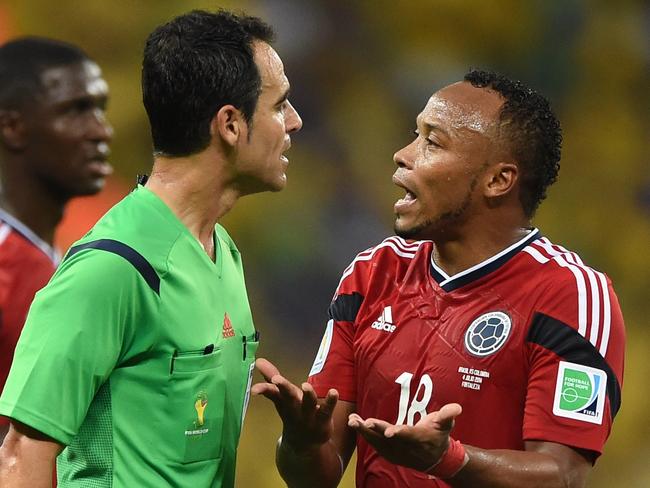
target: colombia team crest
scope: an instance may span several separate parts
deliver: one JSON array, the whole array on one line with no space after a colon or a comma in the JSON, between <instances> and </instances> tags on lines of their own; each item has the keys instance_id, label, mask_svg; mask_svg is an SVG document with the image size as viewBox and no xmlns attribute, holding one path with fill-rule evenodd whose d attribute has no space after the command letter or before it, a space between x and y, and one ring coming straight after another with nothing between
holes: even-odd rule
<instances>
[{"instance_id":1,"label":"colombia team crest","mask_svg":"<svg viewBox=\"0 0 650 488\"><path fill-rule=\"evenodd\" d=\"M473 355L482 357L490 355L499 350L505 343L511 331L511 320L508 314L500 311L493 311L481 315L472 322L465 333L465 347Z\"/></svg>"}]
</instances>

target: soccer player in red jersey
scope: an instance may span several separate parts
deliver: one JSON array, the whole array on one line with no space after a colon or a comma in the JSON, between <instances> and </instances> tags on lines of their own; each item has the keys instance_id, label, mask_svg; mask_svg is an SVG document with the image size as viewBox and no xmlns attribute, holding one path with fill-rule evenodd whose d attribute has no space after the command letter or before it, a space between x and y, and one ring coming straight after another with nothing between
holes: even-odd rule
<instances>
[{"instance_id":1,"label":"soccer player in red jersey","mask_svg":"<svg viewBox=\"0 0 650 488\"><path fill-rule=\"evenodd\" d=\"M416 120L415 140L395 154L394 182L406 195L395 203L396 235L358 255L344 272L329 310L330 319L307 384L293 386L269 361L258 359L258 368L268 382L255 385L253 392L271 398L283 421L283 433L277 449L277 468L290 487L336 487L356 445L358 452L356 479L358 487L583 487L593 462L600 455L621 402L625 332L620 308L609 278L584 263L578 255L546 239L530 222L549 185L557 179L562 131L545 98L519 83L492 73L471 70L463 81L436 91Z\"/></svg>"},{"instance_id":2,"label":"soccer player in red jersey","mask_svg":"<svg viewBox=\"0 0 650 488\"><path fill-rule=\"evenodd\" d=\"M35 293L46 284L53 273L59 257L52 245L56 227L62 218L65 205L72 197L98 193L112 169L107 160L112 130L105 117L108 88L98 65L76 46L46 38L27 37L10 41L0 48L0 392L4 386L13 357L14 349ZM0 416L0 442L8 430L8 420Z\"/></svg>"}]
</instances>

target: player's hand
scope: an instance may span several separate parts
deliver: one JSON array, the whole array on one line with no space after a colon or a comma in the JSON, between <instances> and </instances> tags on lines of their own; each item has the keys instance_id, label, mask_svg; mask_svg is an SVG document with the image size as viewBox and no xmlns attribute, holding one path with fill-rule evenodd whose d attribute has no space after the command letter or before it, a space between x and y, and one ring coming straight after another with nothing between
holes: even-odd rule
<instances>
[{"instance_id":1,"label":"player's hand","mask_svg":"<svg viewBox=\"0 0 650 488\"><path fill-rule=\"evenodd\" d=\"M265 396L273 402L277 411L283 422L283 443L287 443L295 450L306 449L320 445L330 440L333 429L332 414L338 400L338 392L333 389L329 391L325 399L319 401L313 388L309 383L304 383L299 387L295 385L282 376L277 368L266 359L258 358L255 365L266 381L266 383L256 383L251 389L252 394Z\"/></svg>"},{"instance_id":2,"label":"player's hand","mask_svg":"<svg viewBox=\"0 0 650 488\"><path fill-rule=\"evenodd\" d=\"M364 419L354 413L349 416L348 425L364 438L378 453L392 463L401 465L421 471L426 471L439 461L449 445L449 435L456 417L462 412L461 406L455 403L444 405L440 410L428 414L413 426L403 425L394 425L382 420L372 418Z\"/></svg>"}]
</instances>

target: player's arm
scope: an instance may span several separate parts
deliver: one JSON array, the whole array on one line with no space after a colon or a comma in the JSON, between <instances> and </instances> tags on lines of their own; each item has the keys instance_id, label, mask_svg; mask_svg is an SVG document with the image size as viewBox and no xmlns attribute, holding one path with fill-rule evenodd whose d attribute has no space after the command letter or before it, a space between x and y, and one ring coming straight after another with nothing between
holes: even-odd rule
<instances>
[{"instance_id":1,"label":"player's arm","mask_svg":"<svg viewBox=\"0 0 650 488\"><path fill-rule=\"evenodd\" d=\"M349 425L367 440L377 452L391 462L434 475L444 479L453 488L480 488L484 487L505 488L534 487L555 488L584 488L592 463L592 454L588 451L580 451L558 443L531 441L525 443L525 451L509 450L488 450L462 445L448 436L453 427L455 417L463 411L458 404L450 404L426 416L413 426L402 425L396 426L377 419L361 419L356 413L350 416Z\"/></svg>"},{"instance_id":2,"label":"player's arm","mask_svg":"<svg viewBox=\"0 0 650 488\"><path fill-rule=\"evenodd\" d=\"M503 450L486 450L465 445L469 460L466 466L455 476L446 482L456 488L489 486L494 487L512 488L524 486L531 488L539 487L552 488L556 487L567 488L581 488L585 486L592 465L591 456L588 451L579 451L565 445L549 442L526 441L525 451Z\"/></svg>"},{"instance_id":3,"label":"player's arm","mask_svg":"<svg viewBox=\"0 0 650 488\"><path fill-rule=\"evenodd\" d=\"M276 464L281 475L290 488L317 487L336 487L340 481L354 450L354 438L347 426L347 417L355 410L355 405L349 402L338 401L332 416L333 427L332 436L326 443L306 444L302 442L299 435L292 439L283 434L282 442L279 443L276 453Z\"/></svg>"},{"instance_id":4,"label":"player's arm","mask_svg":"<svg viewBox=\"0 0 650 488\"><path fill-rule=\"evenodd\" d=\"M276 450L276 463L279 471L289 488L325 488L337 486L348 463L354 449L354 435L347 425L348 416L356 409L353 403L338 400L338 393L334 390L330 390L325 398L318 399L312 386L308 383L304 383L299 387L286 380L271 363L263 359L257 359L257 366L267 382L254 385L252 392L256 394L262 394L273 402L283 422L283 433Z\"/></svg>"},{"instance_id":5,"label":"player's arm","mask_svg":"<svg viewBox=\"0 0 650 488\"><path fill-rule=\"evenodd\" d=\"M7 434L0 448L0 486L10 488L50 488L53 484L52 476L56 457L64 447L59 443L37 431L23 424L12 420Z\"/></svg>"}]
</instances>

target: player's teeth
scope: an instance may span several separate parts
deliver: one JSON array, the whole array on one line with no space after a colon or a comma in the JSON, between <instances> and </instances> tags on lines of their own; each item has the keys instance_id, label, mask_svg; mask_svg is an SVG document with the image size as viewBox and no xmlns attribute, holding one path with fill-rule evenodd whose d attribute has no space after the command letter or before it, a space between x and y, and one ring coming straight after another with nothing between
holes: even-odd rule
<instances>
[{"instance_id":1,"label":"player's teeth","mask_svg":"<svg viewBox=\"0 0 650 488\"><path fill-rule=\"evenodd\" d=\"M402 199L406 201L413 200L415 199L415 195L409 191L407 191L405 197Z\"/></svg>"}]
</instances>

